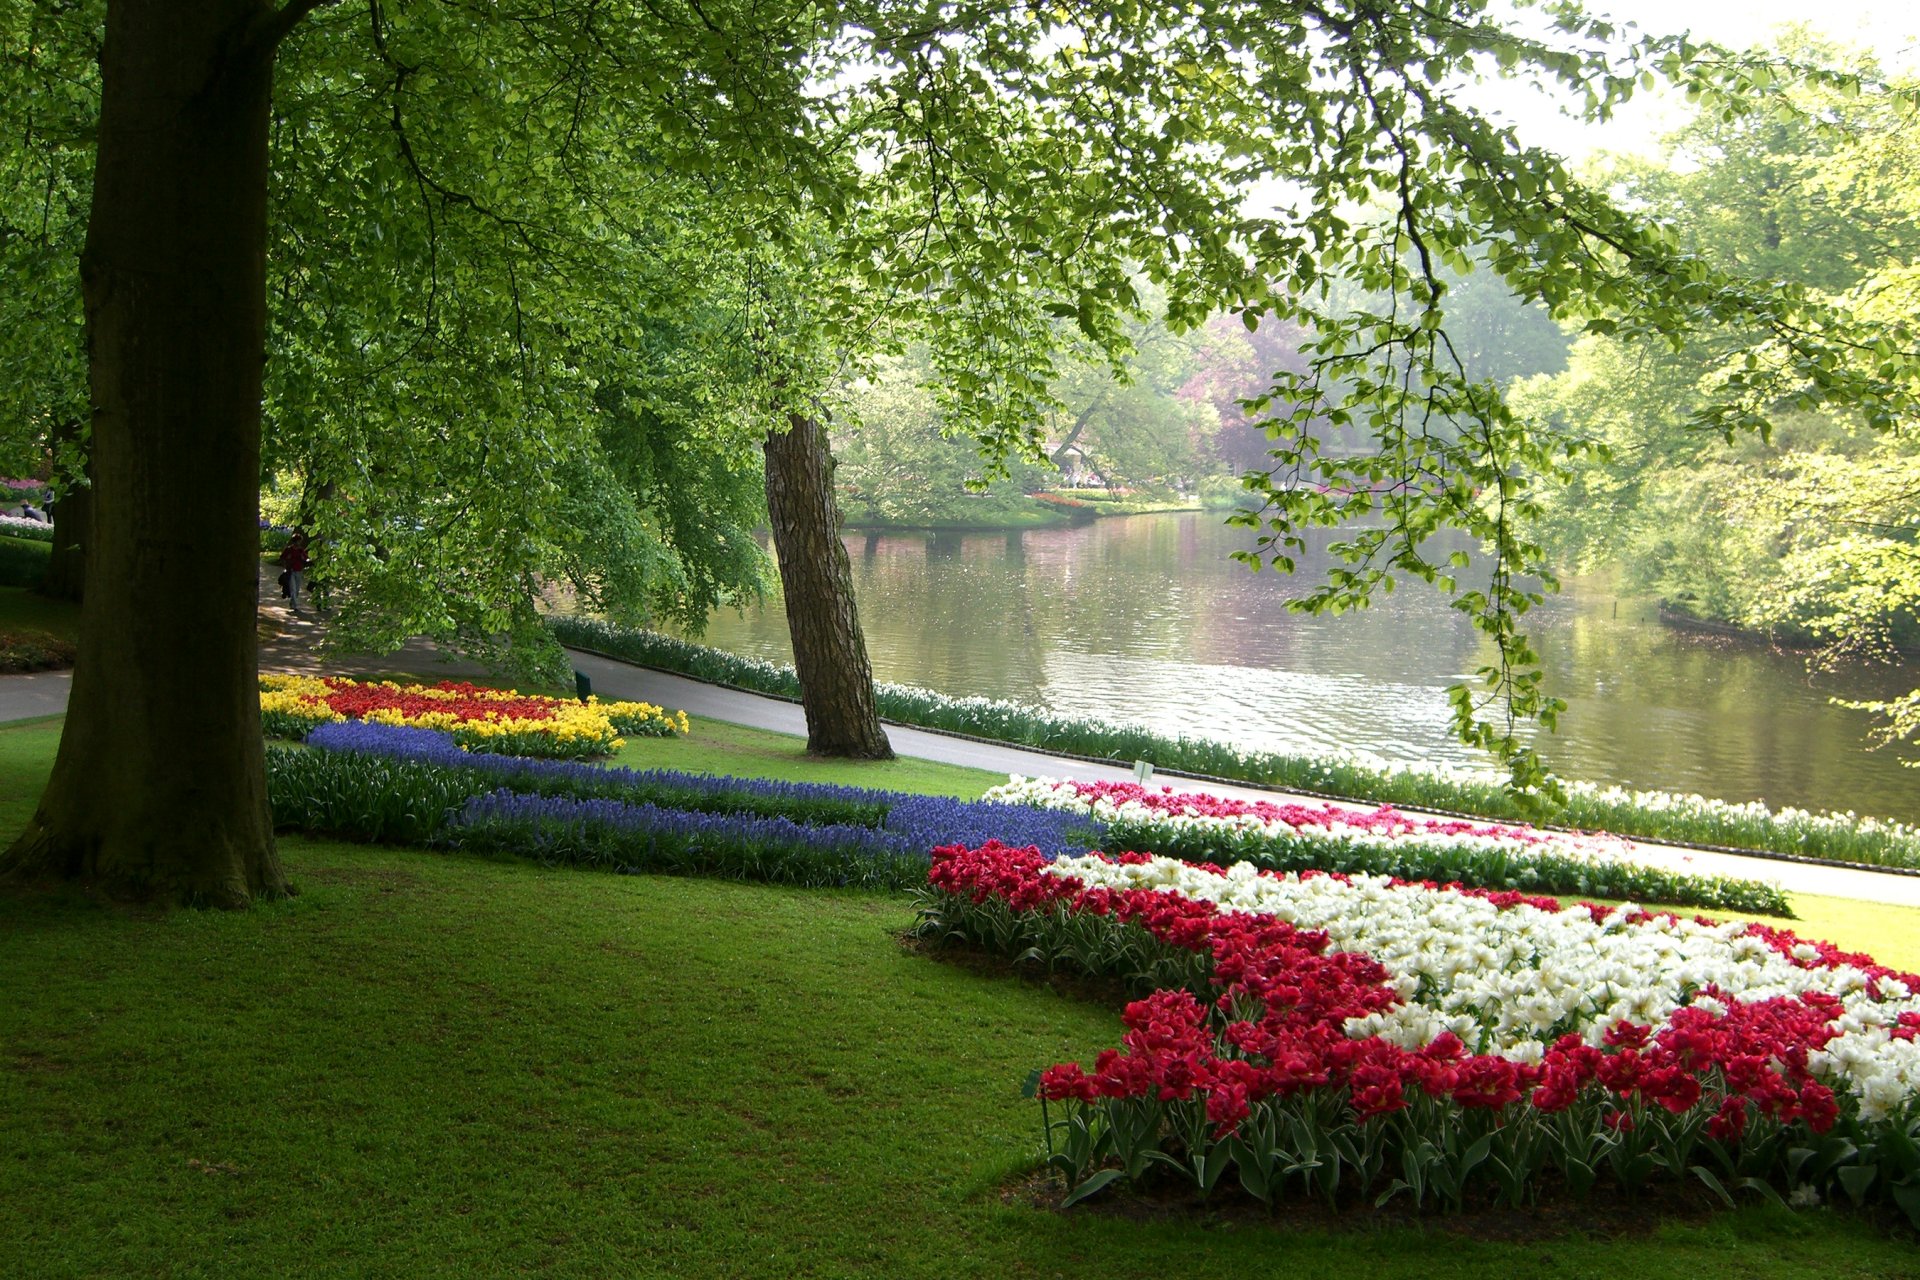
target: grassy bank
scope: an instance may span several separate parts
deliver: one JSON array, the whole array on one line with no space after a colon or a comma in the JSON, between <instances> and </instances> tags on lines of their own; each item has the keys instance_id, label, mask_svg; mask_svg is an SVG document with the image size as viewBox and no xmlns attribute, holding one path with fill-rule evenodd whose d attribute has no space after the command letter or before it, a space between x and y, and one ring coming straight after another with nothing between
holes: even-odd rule
<instances>
[{"instance_id":1,"label":"grassy bank","mask_svg":"<svg viewBox=\"0 0 1920 1280\"><path fill-rule=\"evenodd\" d=\"M76 603L49 599L33 591L18 587L0 587L0 630L14 629L39 631L70 641L78 639L79 607Z\"/></svg>"},{"instance_id":2,"label":"grassy bank","mask_svg":"<svg viewBox=\"0 0 1920 1280\"><path fill-rule=\"evenodd\" d=\"M695 719L693 731L685 738L631 738L610 762L631 769L665 769L778 779L782 781L836 783L977 800L987 788L1006 782L1004 774L902 756L888 761L851 763L807 756L804 739L715 720Z\"/></svg>"},{"instance_id":3,"label":"grassy bank","mask_svg":"<svg viewBox=\"0 0 1920 1280\"><path fill-rule=\"evenodd\" d=\"M1097 489L1061 489L1043 491L1030 496L1040 501L1096 518L1100 517L1174 513L1203 510L1205 504L1197 497L1187 497L1169 493L1158 494L1136 493L1119 494Z\"/></svg>"},{"instance_id":4,"label":"grassy bank","mask_svg":"<svg viewBox=\"0 0 1920 1280\"><path fill-rule=\"evenodd\" d=\"M1115 1013L1008 977L978 974L904 952L890 935L907 921L898 899L641 877L626 879L288 840L285 853L303 896L240 916L182 913L151 920L74 904L0 902L0 930L11 938L0 1027L0 1196L10 1208L0 1273L15 1275L1053 1276L1244 1276L1285 1264L1290 1275L1471 1277L1493 1270L1571 1277L1893 1277L1912 1249L1845 1215L1741 1212L1615 1239L1521 1246L1413 1228L1279 1231L1199 1220L1135 1221L1003 1204L995 1184L1029 1158L1034 1120L1017 1084L1031 1066L1089 1052L1118 1034Z\"/></svg>"},{"instance_id":5,"label":"grassy bank","mask_svg":"<svg viewBox=\"0 0 1920 1280\"><path fill-rule=\"evenodd\" d=\"M1232 509L1233 499L1189 498L1171 495L1118 495L1095 489L1061 489L1018 495L988 494L982 500L966 499L944 515L903 518L885 516L857 500L847 506L845 526L849 532L919 532L926 531L979 532L1066 528L1106 517Z\"/></svg>"}]
</instances>

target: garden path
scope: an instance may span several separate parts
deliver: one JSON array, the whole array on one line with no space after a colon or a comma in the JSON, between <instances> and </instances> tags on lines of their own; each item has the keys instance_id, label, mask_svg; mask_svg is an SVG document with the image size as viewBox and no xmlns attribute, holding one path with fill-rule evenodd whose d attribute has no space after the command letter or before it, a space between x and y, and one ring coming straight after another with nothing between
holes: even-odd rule
<instances>
[{"instance_id":1,"label":"garden path","mask_svg":"<svg viewBox=\"0 0 1920 1280\"><path fill-rule=\"evenodd\" d=\"M1793 862L1634 841L1636 856L1644 864L1697 873L1775 882L1790 893L1807 893L1920 908L1920 876ZM804 718L799 705L783 700L721 687L579 651L569 651L576 667L592 679L595 694L608 698L639 699L704 717L804 736ZM1130 781L1133 770L892 724L886 730L896 753L999 772L1090 781ZM1200 790L1251 800L1316 802L1314 798L1279 791L1211 782L1188 781L1161 772L1155 779L1179 789Z\"/></svg>"}]
</instances>

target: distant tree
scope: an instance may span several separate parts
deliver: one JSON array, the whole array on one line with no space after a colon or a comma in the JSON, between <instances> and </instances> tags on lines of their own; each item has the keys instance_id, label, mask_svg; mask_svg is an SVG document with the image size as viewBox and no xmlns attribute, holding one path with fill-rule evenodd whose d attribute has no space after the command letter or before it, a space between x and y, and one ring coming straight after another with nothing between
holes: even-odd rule
<instances>
[{"instance_id":1,"label":"distant tree","mask_svg":"<svg viewBox=\"0 0 1920 1280\"><path fill-rule=\"evenodd\" d=\"M1050 462L1064 471L1074 463L1109 486L1158 487L1190 476L1218 424L1217 412L1200 400L1180 394L1192 374L1200 339L1197 334L1173 332L1165 322L1163 301L1144 290L1145 314L1129 321L1123 329L1124 354L1118 362L1084 341L1065 343L1066 361L1052 392L1059 401L1046 430Z\"/></svg>"},{"instance_id":2,"label":"distant tree","mask_svg":"<svg viewBox=\"0 0 1920 1280\"><path fill-rule=\"evenodd\" d=\"M1178 394L1212 407L1219 421L1209 447L1217 462L1236 474L1265 469L1270 461L1270 443L1263 424L1264 414L1247 409L1246 402L1260 397L1272 386L1276 373L1304 374L1309 364L1301 349L1309 330L1298 321L1269 320L1250 331L1239 317L1223 314L1210 319L1200 332L1194 370ZM1323 447L1341 447L1341 442L1323 438ZM1321 418L1314 428L1323 433L1327 426ZM1358 434L1350 432L1348 443L1357 442Z\"/></svg>"},{"instance_id":3,"label":"distant tree","mask_svg":"<svg viewBox=\"0 0 1920 1280\"><path fill-rule=\"evenodd\" d=\"M865 376L849 387L838 404L832 431L838 492L850 522L911 527L959 526L973 520L990 525L1032 506L1023 493L1058 480L1054 470L1017 457L1009 461L1009 476L983 488L984 467L974 438L947 425L932 384L936 379L923 348L911 348L902 355L877 357Z\"/></svg>"},{"instance_id":4,"label":"distant tree","mask_svg":"<svg viewBox=\"0 0 1920 1280\"><path fill-rule=\"evenodd\" d=\"M1571 467L1567 486L1544 502L1540 527L1561 562L1580 567L1618 563L1630 585L1700 617L1834 642L1835 653L1883 650L1912 602L1872 562L1891 563L1861 542L1896 533L1902 522L1885 505L1904 491L1895 480L1910 445L1875 428L1858 413L1785 396L1767 409L1761 431L1732 443L1698 425L1729 379L1782 358L1785 345L1737 323L1671 350L1636 348L1603 333L1581 338L1564 373L1526 383L1514 400L1520 408L1605 447ZM1672 136L1666 162L1616 165L1606 171L1621 190L1670 219L1676 240L1718 267L1760 273L1886 323L1882 349L1891 354L1913 339L1900 283L1920 260L1920 207L1912 197L1908 109L1895 100L1857 99L1836 91L1800 90L1798 112L1756 119L1707 113Z\"/></svg>"}]
</instances>

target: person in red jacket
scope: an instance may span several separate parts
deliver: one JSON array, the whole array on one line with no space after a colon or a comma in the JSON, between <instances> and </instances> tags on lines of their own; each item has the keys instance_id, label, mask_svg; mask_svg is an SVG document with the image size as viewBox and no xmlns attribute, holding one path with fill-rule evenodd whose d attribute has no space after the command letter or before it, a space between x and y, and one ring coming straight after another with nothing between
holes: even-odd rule
<instances>
[{"instance_id":1,"label":"person in red jacket","mask_svg":"<svg viewBox=\"0 0 1920 1280\"><path fill-rule=\"evenodd\" d=\"M295 614L300 614L300 604L305 572L309 563L308 538L303 530L296 530L279 556L278 561L283 570L283 589Z\"/></svg>"}]
</instances>

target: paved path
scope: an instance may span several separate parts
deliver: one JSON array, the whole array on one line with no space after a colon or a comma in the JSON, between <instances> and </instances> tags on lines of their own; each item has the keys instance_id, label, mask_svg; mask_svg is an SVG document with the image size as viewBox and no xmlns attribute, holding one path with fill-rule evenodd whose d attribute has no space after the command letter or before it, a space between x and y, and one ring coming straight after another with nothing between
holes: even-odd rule
<instances>
[{"instance_id":1,"label":"paved path","mask_svg":"<svg viewBox=\"0 0 1920 1280\"><path fill-rule=\"evenodd\" d=\"M718 687L572 650L576 667L590 676L596 694L611 698L637 698L695 715L797 735L805 735L803 711L793 703ZM1635 856L1644 864L1697 873L1771 881L1791 893L1817 894L1920 908L1920 878L1637 843ZM1092 780L1132 780L1129 768L1091 763L890 724L887 731L896 753L1004 773ZM1200 789L1248 799L1317 801L1268 790L1209 783L1188 783L1164 773L1156 779L1180 789Z\"/></svg>"},{"instance_id":2,"label":"paved path","mask_svg":"<svg viewBox=\"0 0 1920 1280\"><path fill-rule=\"evenodd\" d=\"M801 707L786 701L728 689L575 651L574 665L592 679L595 693L608 698L640 699L703 717L801 736L806 730ZM1693 872L1771 881L1791 893L1808 893L1920 908L1920 878L1639 844L1635 856L1646 864ZM294 617L286 610L270 577L262 594L262 670L324 670L344 673L409 671L427 678L449 678L481 672L482 668L450 658L421 641L385 657L330 657L318 648L322 628L309 617ZM889 737L898 754L1009 774L1093 780L1132 780L1130 768L1086 762L902 726L888 726ZM0 676L0 723L63 712L69 683L67 672ZM1282 800L1299 797L1248 787L1204 784L1205 789L1240 798ZM1204 786L1161 774L1158 779L1179 788Z\"/></svg>"},{"instance_id":3,"label":"paved path","mask_svg":"<svg viewBox=\"0 0 1920 1280\"><path fill-rule=\"evenodd\" d=\"M20 720L60 714L65 710L72 674L66 670L0 676L0 721Z\"/></svg>"}]
</instances>

